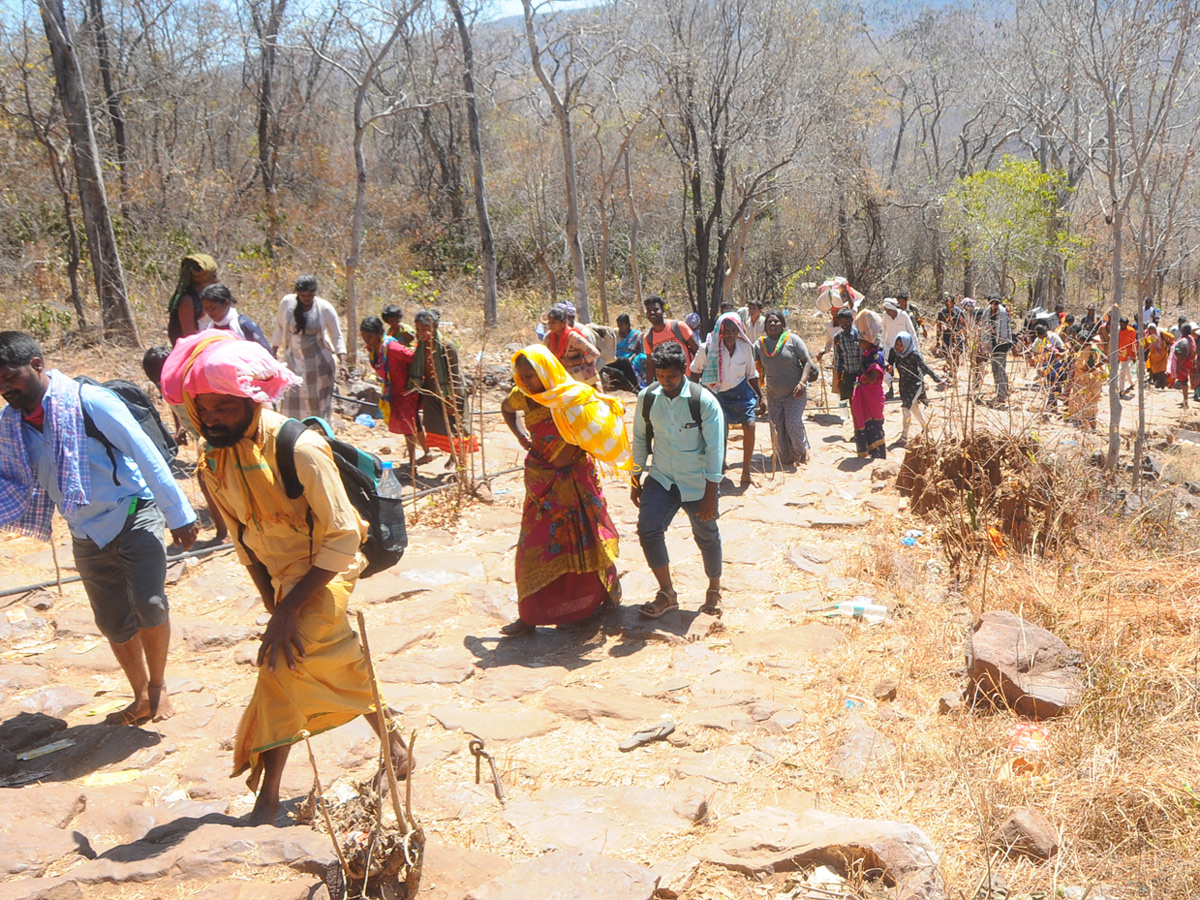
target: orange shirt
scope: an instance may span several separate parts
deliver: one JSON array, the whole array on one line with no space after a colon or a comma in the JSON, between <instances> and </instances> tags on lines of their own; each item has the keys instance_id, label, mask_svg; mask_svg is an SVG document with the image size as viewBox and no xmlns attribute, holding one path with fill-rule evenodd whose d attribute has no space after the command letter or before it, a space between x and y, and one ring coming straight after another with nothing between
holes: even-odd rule
<instances>
[{"instance_id":1,"label":"orange shirt","mask_svg":"<svg viewBox=\"0 0 1200 900\"><path fill-rule=\"evenodd\" d=\"M1131 326L1127 326L1119 331L1118 340L1118 359L1121 361L1131 360L1135 358L1136 354L1137 331Z\"/></svg>"}]
</instances>

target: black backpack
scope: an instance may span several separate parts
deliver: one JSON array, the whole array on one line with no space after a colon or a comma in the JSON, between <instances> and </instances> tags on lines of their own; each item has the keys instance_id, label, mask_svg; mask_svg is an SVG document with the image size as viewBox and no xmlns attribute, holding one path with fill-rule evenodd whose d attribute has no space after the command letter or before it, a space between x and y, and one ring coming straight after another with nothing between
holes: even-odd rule
<instances>
[{"instance_id":1,"label":"black backpack","mask_svg":"<svg viewBox=\"0 0 1200 900\"><path fill-rule=\"evenodd\" d=\"M172 434L165 426L153 401L139 386L125 379L115 379L102 383L84 374L73 379L79 384L104 388L116 395L126 407L143 431L159 451L169 468L175 469L174 463L178 454L178 446ZM86 407L82 407L86 435L94 438L103 444L112 463L114 484L118 484L116 458L117 448L100 430L88 413Z\"/></svg>"},{"instance_id":2,"label":"black backpack","mask_svg":"<svg viewBox=\"0 0 1200 900\"><path fill-rule=\"evenodd\" d=\"M289 419L282 426L276 440L276 456L281 480L288 499L298 499L305 491L296 473L294 452L297 440L304 431L311 428L323 436L331 451L350 502L368 524L368 535L360 548L368 563L360 575L364 578L391 567L400 561L408 543L402 499L380 496L378 489L383 470L381 461L377 456L336 438L329 424L320 417L308 417L303 420ZM313 521L310 507L308 518L311 551Z\"/></svg>"}]
</instances>

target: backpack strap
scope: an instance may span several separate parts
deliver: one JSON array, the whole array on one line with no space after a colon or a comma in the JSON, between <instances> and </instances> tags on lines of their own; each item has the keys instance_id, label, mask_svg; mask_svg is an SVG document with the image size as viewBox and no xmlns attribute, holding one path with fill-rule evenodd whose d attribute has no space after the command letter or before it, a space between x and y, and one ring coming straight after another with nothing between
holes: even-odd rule
<instances>
[{"instance_id":1,"label":"backpack strap","mask_svg":"<svg viewBox=\"0 0 1200 900\"><path fill-rule=\"evenodd\" d=\"M86 436L91 437L99 441L104 447L112 465L112 478L114 486L120 485L117 474L116 447L99 428L88 411L81 398L81 410L84 422Z\"/></svg>"},{"instance_id":2,"label":"backpack strap","mask_svg":"<svg viewBox=\"0 0 1200 900\"><path fill-rule=\"evenodd\" d=\"M284 487L286 496L294 501L303 495L304 489L298 478L295 463L295 449L298 439L307 429L308 418L302 422L290 417L282 425L276 437L276 461L279 471L280 480ZM314 557L313 539L314 521L310 505L306 511L306 520L308 526L310 563Z\"/></svg>"},{"instance_id":3,"label":"backpack strap","mask_svg":"<svg viewBox=\"0 0 1200 900\"><path fill-rule=\"evenodd\" d=\"M693 386L700 389L690 391L688 400L689 411L694 422L698 427L702 424L701 413L701 402L700 391L707 389L703 386L693 382Z\"/></svg>"},{"instance_id":4,"label":"backpack strap","mask_svg":"<svg viewBox=\"0 0 1200 900\"><path fill-rule=\"evenodd\" d=\"M653 405L657 395L651 387L646 389L646 393L643 401L642 412L645 425L647 452L652 452L652 445L654 432L650 414Z\"/></svg>"},{"instance_id":5,"label":"backpack strap","mask_svg":"<svg viewBox=\"0 0 1200 900\"><path fill-rule=\"evenodd\" d=\"M298 499L303 493L303 487L298 478L295 465L295 447L299 437L308 428L304 423L290 417L281 427L276 438L276 459L280 478L289 499Z\"/></svg>"}]
</instances>

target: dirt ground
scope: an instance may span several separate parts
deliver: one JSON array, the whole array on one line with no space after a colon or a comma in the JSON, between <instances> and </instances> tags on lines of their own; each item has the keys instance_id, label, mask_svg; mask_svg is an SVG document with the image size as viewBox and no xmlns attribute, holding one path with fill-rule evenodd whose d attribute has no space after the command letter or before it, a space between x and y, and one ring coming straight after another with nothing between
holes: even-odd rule
<instances>
[{"instance_id":1,"label":"dirt ground","mask_svg":"<svg viewBox=\"0 0 1200 900\"><path fill-rule=\"evenodd\" d=\"M622 483L605 482L606 499L621 536L623 608L581 628L539 629L537 634L503 641L497 630L517 614L512 562L525 488L519 471L490 478L487 502L446 491L418 503L410 521L410 547L398 568L359 583L351 608L363 610L384 695L417 734L414 807L431 843L420 897L459 897L517 863L558 847L581 846L664 873L705 849L731 814L760 807L815 808L849 816L912 823L930 836L951 896L973 897L993 864L1014 897L1114 884L1110 897L1136 896L1127 858L1105 857L1092 842L1064 833L1062 852L1051 862L997 859L981 836L1008 811L1027 802L1047 804L1054 786L1035 777L1015 782L1004 775L1015 716L938 715L938 697L962 687L962 642L973 617L928 522L912 517L893 484L899 449L883 463L854 458L848 409L821 408L817 389L807 424L812 449L808 463L793 472L771 472L768 428L758 426L755 483L743 491L727 480L720 499L726 611L719 625L696 618L706 580L683 516L668 539L682 610L650 626L631 607L652 597L654 585L636 541L636 512ZM168 676L177 715L163 722L127 730L97 724L129 691L94 626L79 583L1 598L0 728L25 711L63 720L72 746L21 764L22 783L3 788L0 900L68 889L90 854L39 836L56 830L84 836L93 856L115 860L155 829L186 817L244 817L254 800L243 781L229 777L231 736L256 678L252 661L265 617L245 572L228 551L170 566L173 644ZM77 897L308 897L320 878L252 858L254 837L241 861L87 879ZM1102 448L1103 438L1040 416L1022 364L1009 364L1017 378L1015 410L976 410L979 424L1026 431L1043 447L1082 458ZM362 720L311 740L324 786L367 778L376 767L377 743ZM705 862L690 866L679 895L690 899L794 897L785 874L751 876ZM1150 453L1183 482L1194 464L1177 393L1149 391ZM55 579L51 549L28 538L0 538L4 585L14 587ZM834 772L829 762L850 729L865 719L896 748L852 778ZM520 466L522 452L497 415L485 414L482 475ZM51 360L70 374L131 375L132 359L114 350ZM864 596L889 608L883 625L823 616L819 608ZM347 422L344 436L388 459L402 457L403 441ZM290 809L309 791L314 773L300 750L292 755L283 785ZM499 802L486 773L477 787L470 735L478 735L496 761L506 801ZM675 735L623 754L619 741L667 715L676 723ZM931 392L934 430L968 408L955 394ZM72 575L69 535L58 519L54 539L64 576ZM888 444L900 435L900 405L887 404ZM885 679L897 683L896 700L876 699L875 688ZM68 816L47 812L78 795L86 800ZM502 391L492 388L482 403L485 413L498 409ZM1069 725L1049 724L1050 741L1067 740ZM704 809L678 813L688 791ZM996 571L990 589L1003 600L1004 572ZM736 431L728 455L741 461ZM202 501L192 481L186 487L197 507Z\"/></svg>"}]
</instances>

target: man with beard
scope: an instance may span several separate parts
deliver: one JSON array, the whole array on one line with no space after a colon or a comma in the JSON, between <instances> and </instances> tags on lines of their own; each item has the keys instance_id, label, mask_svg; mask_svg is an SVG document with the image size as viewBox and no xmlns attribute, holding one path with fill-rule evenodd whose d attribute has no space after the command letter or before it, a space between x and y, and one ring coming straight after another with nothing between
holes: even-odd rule
<instances>
[{"instance_id":1,"label":"man with beard","mask_svg":"<svg viewBox=\"0 0 1200 900\"><path fill-rule=\"evenodd\" d=\"M185 549L191 549L198 532L195 515L158 449L115 393L101 387L76 383L55 369L46 369L41 349L28 333L0 331L0 391L8 405L0 417L0 527L50 541L52 513L56 507L67 521L73 541L74 559L99 628L108 641L133 691L134 701L108 718L111 723L133 725L164 719L173 712L164 681L170 634L169 608L165 591L166 561L164 525Z\"/></svg>"},{"instance_id":2,"label":"man with beard","mask_svg":"<svg viewBox=\"0 0 1200 900\"><path fill-rule=\"evenodd\" d=\"M304 431L294 445L294 469L303 492L292 500L283 487L276 447L285 418L266 406L297 381L297 376L254 343L205 332L180 341L163 367L163 390L168 402L182 402L203 436L199 474L230 527L232 540L270 615L257 658L258 676L254 695L242 717L234 744L234 776L250 769L248 785L259 793L249 823L255 825L274 823L279 809L281 776L292 744L309 734L330 730L363 714L380 733L365 656L347 617L347 603L365 560L359 551L367 527L350 502L327 443L314 432ZM407 774L410 764L404 743L389 725L391 753L399 774Z\"/></svg>"}]
</instances>

